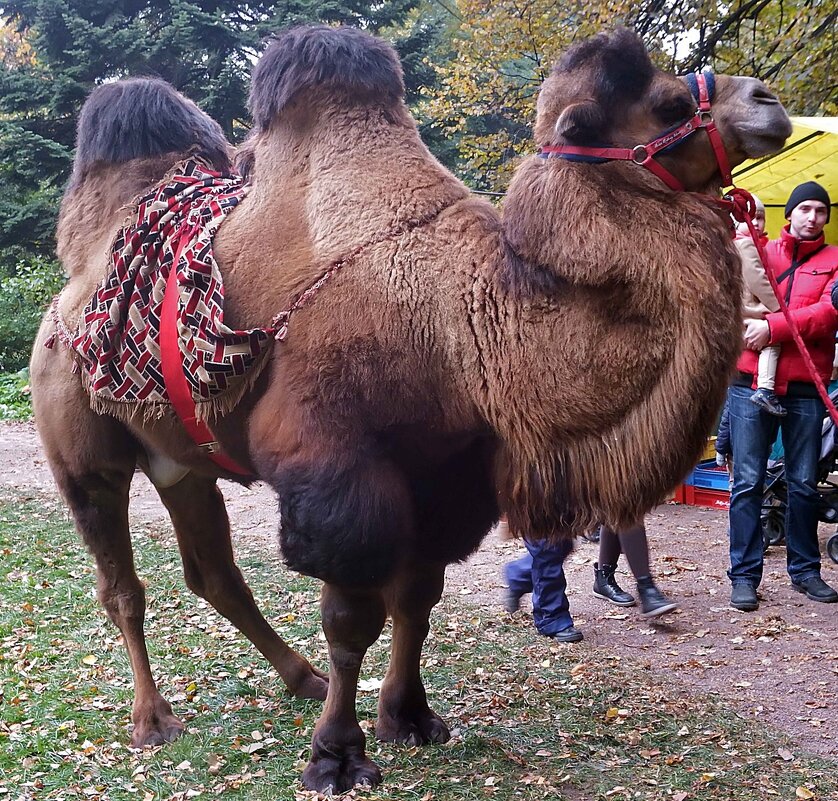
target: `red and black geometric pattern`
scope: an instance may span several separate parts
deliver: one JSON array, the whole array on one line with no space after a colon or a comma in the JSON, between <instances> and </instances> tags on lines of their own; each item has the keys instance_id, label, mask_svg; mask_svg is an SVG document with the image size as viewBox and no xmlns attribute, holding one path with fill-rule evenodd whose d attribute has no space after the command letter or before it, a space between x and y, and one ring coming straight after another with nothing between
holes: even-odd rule
<instances>
[{"instance_id":1,"label":"red and black geometric pattern","mask_svg":"<svg viewBox=\"0 0 838 801\"><path fill-rule=\"evenodd\" d=\"M248 191L241 176L216 172L194 157L177 165L165 183L137 201L131 223L118 232L111 251L111 270L86 307L71 343L88 375L88 390L97 400L148 404L169 402L161 370L159 333L161 308L167 280L177 253L178 320L179 344L185 373L196 406L214 400L237 384L273 340L274 329L231 330L223 322L224 285L213 254L212 238L223 220Z\"/></svg>"}]
</instances>

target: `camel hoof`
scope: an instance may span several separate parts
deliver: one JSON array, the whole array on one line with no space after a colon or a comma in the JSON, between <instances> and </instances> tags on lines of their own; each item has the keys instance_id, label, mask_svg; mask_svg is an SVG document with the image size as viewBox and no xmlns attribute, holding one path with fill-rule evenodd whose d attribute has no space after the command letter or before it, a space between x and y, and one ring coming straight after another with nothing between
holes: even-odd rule
<instances>
[{"instance_id":1,"label":"camel hoof","mask_svg":"<svg viewBox=\"0 0 838 801\"><path fill-rule=\"evenodd\" d=\"M131 740L131 747L140 748L147 746L156 746L176 740L184 731L184 724L173 714L171 706L163 697L158 695L135 704L133 715L134 728Z\"/></svg>"},{"instance_id":2,"label":"camel hoof","mask_svg":"<svg viewBox=\"0 0 838 801\"><path fill-rule=\"evenodd\" d=\"M406 744L412 746L419 746L431 743L446 743L450 738L450 731L442 719L429 710L425 715L411 719L406 718L400 719L379 717L376 726L376 736L380 741Z\"/></svg>"},{"instance_id":3,"label":"camel hoof","mask_svg":"<svg viewBox=\"0 0 838 801\"><path fill-rule=\"evenodd\" d=\"M373 787L381 782L382 774L377 765L366 757L363 751L359 753L347 753L340 757L333 756L313 757L302 773L301 782L306 789L313 790L327 795L343 793L358 785Z\"/></svg>"},{"instance_id":4,"label":"camel hoof","mask_svg":"<svg viewBox=\"0 0 838 801\"><path fill-rule=\"evenodd\" d=\"M143 724L136 724L131 739L131 748L142 748L146 746L157 746L176 740L183 732L185 727L181 721L173 715L169 715L165 719L157 720Z\"/></svg>"}]
</instances>

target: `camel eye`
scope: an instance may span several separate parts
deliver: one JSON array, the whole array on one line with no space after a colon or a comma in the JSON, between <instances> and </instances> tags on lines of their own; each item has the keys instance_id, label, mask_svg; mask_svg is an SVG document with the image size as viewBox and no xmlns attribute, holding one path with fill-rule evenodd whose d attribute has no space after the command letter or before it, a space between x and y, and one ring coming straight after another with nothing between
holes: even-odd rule
<instances>
[{"instance_id":1,"label":"camel eye","mask_svg":"<svg viewBox=\"0 0 838 801\"><path fill-rule=\"evenodd\" d=\"M695 112L695 104L683 97L671 98L655 107L655 112L663 124L668 125L674 125L688 119Z\"/></svg>"}]
</instances>

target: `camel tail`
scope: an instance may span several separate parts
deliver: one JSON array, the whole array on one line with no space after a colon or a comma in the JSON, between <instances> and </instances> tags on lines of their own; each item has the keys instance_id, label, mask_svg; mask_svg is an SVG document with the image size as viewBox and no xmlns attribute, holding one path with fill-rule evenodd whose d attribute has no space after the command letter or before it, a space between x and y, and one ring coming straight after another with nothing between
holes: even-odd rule
<instances>
[{"instance_id":1,"label":"camel tail","mask_svg":"<svg viewBox=\"0 0 838 801\"><path fill-rule=\"evenodd\" d=\"M77 146L71 188L96 164L116 164L173 153L184 154L191 152L203 156L217 169L226 170L230 167L229 146L220 126L196 105L163 80L143 77L127 79L99 86L92 91L82 108L77 129Z\"/></svg>"},{"instance_id":2,"label":"camel tail","mask_svg":"<svg viewBox=\"0 0 838 801\"><path fill-rule=\"evenodd\" d=\"M392 46L360 30L348 27L334 28L323 25L293 27L277 36L270 44L254 70L249 105L258 130L267 130L274 118L292 104L300 93L320 89L332 95L337 93L347 105L360 106L378 103L385 105L396 103L404 97L403 73L398 56Z\"/></svg>"}]
</instances>

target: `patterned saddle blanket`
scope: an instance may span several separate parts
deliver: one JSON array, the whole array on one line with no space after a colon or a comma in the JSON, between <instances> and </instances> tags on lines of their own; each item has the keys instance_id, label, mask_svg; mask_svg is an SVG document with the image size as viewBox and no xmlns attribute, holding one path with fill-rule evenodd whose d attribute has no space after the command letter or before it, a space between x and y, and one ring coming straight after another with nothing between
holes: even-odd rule
<instances>
[{"instance_id":1,"label":"patterned saddle blanket","mask_svg":"<svg viewBox=\"0 0 838 801\"><path fill-rule=\"evenodd\" d=\"M232 330L224 324L224 283L213 254L213 238L221 223L246 194L248 189L240 175L215 172L195 157L176 165L162 184L134 202L128 224L118 232L111 250L110 270L85 308L70 343L85 372L85 382L94 408L130 418L140 407L145 415L164 414L170 404L163 378L160 353L160 318L164 294L171 269L177 270L177 330L183 368L200 419L229 411L249 385L264 360L260 358L273 340L273 329Z\"/></svg>"}]
</instances>

